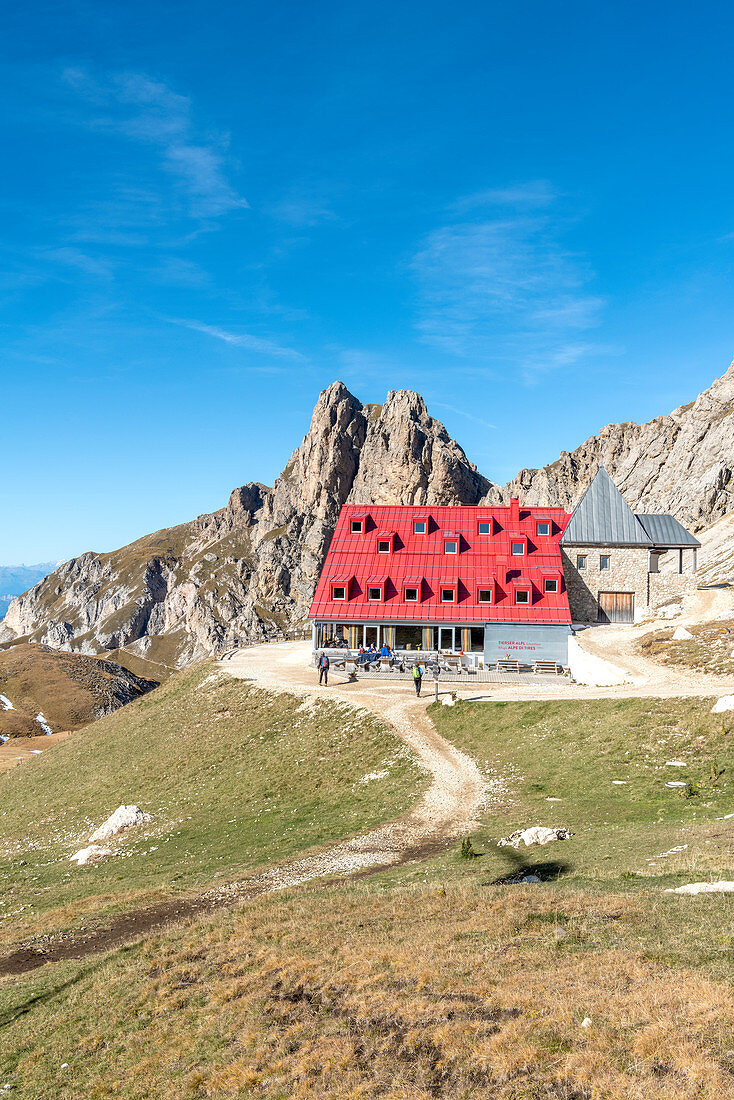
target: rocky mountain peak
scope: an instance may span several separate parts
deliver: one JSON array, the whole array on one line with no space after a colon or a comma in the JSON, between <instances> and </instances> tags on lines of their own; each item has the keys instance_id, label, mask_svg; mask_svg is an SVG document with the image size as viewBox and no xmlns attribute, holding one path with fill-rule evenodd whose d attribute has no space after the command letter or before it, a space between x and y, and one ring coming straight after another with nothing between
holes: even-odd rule
<instances>
[{"instance_id":1,"label":"rocky mountain peak","mask_svg":"<svg viewBox=\"0 0 734 1100\"><path fill-rule=\"evenodd\" d=\"M734 510L734 364L692 403L644 424L612 424L542 469L524 469L502 489L481 476L441 423L430 416L422 396L410 390L391 390L382 405L362 404L340 380L319 394L308 431L272 488L254 482L234 489L225 508L175 528L160 531L111 554L86 553L63 565L11 604L0 630L0 641L25 636L61 648L90 653L113 650L151 663L151 675L157 678L160 669L303 623L339 512L344 503L447 505L504 502L517 495L527 504L559 504L571 509L600 465L604 465L634 511L670 511L694 530Z\"/></svg>"}]
</instances>

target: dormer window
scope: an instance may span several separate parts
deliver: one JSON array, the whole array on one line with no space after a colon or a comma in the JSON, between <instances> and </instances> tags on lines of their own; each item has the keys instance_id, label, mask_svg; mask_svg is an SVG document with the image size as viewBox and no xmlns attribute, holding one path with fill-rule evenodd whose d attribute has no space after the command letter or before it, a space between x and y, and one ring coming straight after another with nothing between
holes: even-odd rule
<instances>
[{"instance_id":1,"label":"dormer window","mask_svg":"<svg viewBox=\"0 0 734 1100\"><path fill-rule=\"evenodd\" d=\"M479 521L477 530L479 535L491 535L491 521Z\"/></svg>"},{"instance_id":2,"label":"dormer window","mask_svg":"<svg viewBox=\"0 0 734 1100\"><path fill-rule=\"evenodd\" d=\"M418 587L414 586L406 586L404 589L404 602L418 602Z\"/></svg>"},{"instance_id":3,"label":"dormer window","mask_svg":"<svg viewBox=\"0 0 734 1100\"><path fill-rule=\"evenodd\" d=\"M548 536L550 533L550 523L545 521L536 523L536 536Z\"/></svg>"},{"instance_id":4,"label":"dormer window","mask_svg":"<svg viewBox=\"0 0 734 1100\"><path fill-rule=\"evenodd\" d=\"M418 518L415 518L413 522L413 533L415 534L422 535L427 534L428 528L428 521L426 517L422 517Z\"/></svg>"},{"instance_id":5,"label":"dormer window","mask_svg":"<svg viewBox=\"0 0 734 1100\"><path fill-rule=\"evenodd\" d=\"M512 540L511 545L511 552L512 556L521 556L525 555L526 549L526 544L524 540Z\"/></svg>"},{"instance_id":6,"label":"dormer window","mask_svg":"<svg viewBox=\"0 0 734 1100\"><path fill-rule=\"evenodd\" d=\"M361 519L353 519L350 523L350 533L355 534L359 533L360 534L364 532L364 521Z\"/></svg>"},{"instance_id":7,"label":"dormer window","mask_svg":"<svg viewBox=\"0 0 734 1100\"><path fill-rule=\"evenodd\" d=\"M393 552L395 545L395 532L388 530L382 530L377 532L376 547L378 553L384 554L388 554Z\"/></svg>"},{"instance_id":8,"label":"dormer window","mask_svg":"<svg viewBox=\"0 0 734 1100\"><path fill-rule=\"evenodd\" d=\"M346 600L346 587L343 585L332 585L332 600L338 601L339 600Z\"/></svg>"},{"instance_id":9,"label":"dormer window","mask_svg":"<svg viewBox=\"0 0 734 1100\"><path fill-rule=\"evenodd\" d=\"M483 604L490 604L493 602L492 597L492 588L488 586L477 588L477 602Z\"/></svg>"},{"instance_id":10,"label":"dormer window","mask_svg":"<svg viewBox=\"0 0 734 1100\"><path fill-rule=\"evenodd\" d=\"M556 594L559 590L559 582L557 578L544 578L544 593L549 594Z\"/></svg>"},{"instance_id":11,"label":"dormer window","mask_svg":"<svg viewBox=\"0 0 734 1100\"><path fill-rule=\"evenodd\" d=\"M368 601L375 602L381 602L383 590L382 586L372 585L367 588Z\"/></svg>"},{"instance_id":12,"label":"dormer window","mask_svg":"<svg viewBox=\"0 0 734 1100\"><path fill-rule=\"evenodd\" d=\"M456 590L455 586L441 586L441 603L450 603L452 604L456 602Z\"/></svg>"},{"instance_id":13,"label":"dormer window","mask_svg":"<svg viewBox=\"0 0 734 1100\"><path fill-rule=\"evenodd\" d=\"M516 589L514 595L514 601L516 605L528 605L530 602L530 593L529 589L523 589Z\"/></svg>"},{"instance_id":14,"label":"dormer window","mask_svg":"<svg viewBox=\"0 0 734 1100\"><path fill-rule=\"evenodd\" d=\"M444 553L447 555L456 555L458 552L458 539L448 539L444 541Z\"/></svg>"}]
</instances>

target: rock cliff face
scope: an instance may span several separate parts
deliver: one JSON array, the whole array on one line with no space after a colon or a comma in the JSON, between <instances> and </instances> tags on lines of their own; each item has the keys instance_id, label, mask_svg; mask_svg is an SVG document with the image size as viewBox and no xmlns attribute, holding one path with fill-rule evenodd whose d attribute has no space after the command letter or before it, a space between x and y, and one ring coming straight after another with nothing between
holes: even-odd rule
<instances>
[{"instance_id":1,"label":"rock cliff face","mask_svg":"<svg viewBox=\"0 0 734 1100\"><path fill-rule=\"evenodd\" d=\"M90 653L112 651L135 658L137 670L149 662L152 675L230 646L304 623L316 582L341 506L347 501L360 503L475 504L492 489L440 423L429 416L421 396L407 391L390 392L383 406L364 406L338 381L320 395L308 433L272 488L253 483L234 490L225 509L152 535L110 554L87 553L64 564L12 604L0 629L0 641L25 636L58 648Z\"/></svg>"},{"instance_id":2,"label":"rock cliff face","mask_svg":"<svg viewBox=\"0 0 734 1100\"><path fill-rule=\"evenodd\" d=\"M633 510L643 512L668 511L695 532L734 510L734 362L727 372L719 378L692 403L642 425L627 423L607 426L571 453L565 452L553 463L541 469L523 469L502 491L503 498L515 494L528 504L559 504L571 509L600 464L604 465Z\"/></svg>"},{"instance_id":3,"label":"rock cliff face","mask_svg":"<svg viewBox=\"0 0 734 1100\"><path fill-rule=\"evenodd\" d=\"M734 510L734 365L693 403L644 424L612 425L541 470L523 470L502 489L483 478L439 422L431 418L420 395L407 391L390 392L382 406L363 405L338 381L320 395L308 433L272 488L251 483L233 491L226 508L174 528L163 530L110 554L87 553L64 564L12 604L0 628L0 642L20 637L90 654L112 651L139 673L160 679L167 670L230 646L303 625L340 508L344 503L465 504L506 501L517 494L525 503L561 504L571 509L601 462L618 484L629 504L638 511L670 511L695 531Z\"/></svg>"}]
</instances>

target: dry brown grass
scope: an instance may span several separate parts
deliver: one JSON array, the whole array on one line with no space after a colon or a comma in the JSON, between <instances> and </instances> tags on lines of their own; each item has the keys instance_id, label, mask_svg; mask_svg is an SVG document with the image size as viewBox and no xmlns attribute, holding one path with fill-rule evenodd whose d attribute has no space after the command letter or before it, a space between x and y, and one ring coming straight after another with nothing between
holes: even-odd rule
<instances>
[{"instance_id":1,"label":"dry brown grass","mask_svg":"<svg viewBox=\"0 0 734 1100\"><path fill-rule=\"evenodd\" d=\"M110 711L121 704L121 698L139 697L156 685L149 669L140 686L119 667L95 657L54 650L44 645L20 642L0 651L0 690L14 705L14 710L0 709L0 732L13 736L37 735L42 731L34 718L41 711L53 730L76 730L91 723L105 711Z\"/></svg>"},{"instance_id":2,"label":"dry brown grass","mask_svg":"<svg viewBox=\"0 0 734 1100\"><path fill-rule=\"evenodd\" d=\"M709 622L688 628L694 638L686 640L673 640L673 629L667 629L645 636L640 643L640 650L645 655L666 664L678 665L707 673L723 675L734 673L734 658L731 654L734 636L727 633L727 628L734 632L734 620Z\"/></svg>"},{"instance_id":3,"label":"dry brown grass","mask_svg":"<svg viewBox=\"0 0 734 1100\"><path fill-rule=\"evenodd\" d=\"M636 936L655 916L654 904L684 907L691 899L666 898L664 902L626 895L555 895L526 887L482 888L464 883L440 889L341 888L249 902L237 912L184 928L73 978L70 990L55 994L55 1013L28 1012L6 1027L0 1080L24 1083L23 1096L156 1098L241 1097L365 1100L491 1097L501 1100L617 1100L719 1100L734 1095L731 1054L734 999L731 988L692 971L664 965L645 957Z\"/></svg>"}]
</instances>

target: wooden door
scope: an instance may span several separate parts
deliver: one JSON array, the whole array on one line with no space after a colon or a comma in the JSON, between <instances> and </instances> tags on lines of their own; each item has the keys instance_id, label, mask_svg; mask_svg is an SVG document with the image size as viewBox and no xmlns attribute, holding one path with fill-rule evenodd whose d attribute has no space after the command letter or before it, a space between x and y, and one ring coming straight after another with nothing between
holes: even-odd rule
<instances>
[{"instance_id":1,"label":"wooden door","mask_svg":"<svg viewBox=\"0 0 734 1100\"><path fill-rule=\"evenodd\" d=\"M620 592L599 592L599 600L598 621L602 623L634 623L634 593Z\"/></svg>"}]
</instances>

